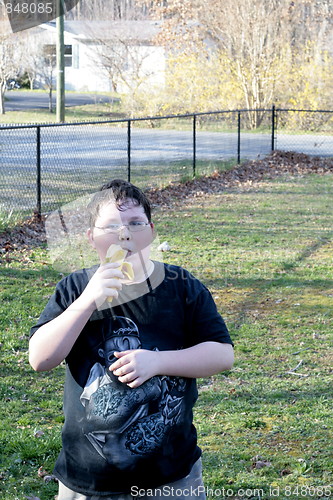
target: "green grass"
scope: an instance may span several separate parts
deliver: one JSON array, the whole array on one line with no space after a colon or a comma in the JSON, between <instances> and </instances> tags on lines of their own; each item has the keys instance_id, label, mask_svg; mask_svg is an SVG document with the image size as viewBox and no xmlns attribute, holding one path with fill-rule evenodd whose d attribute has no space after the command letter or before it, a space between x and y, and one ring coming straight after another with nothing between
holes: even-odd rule
<instances>
[{"instance_id":1,"label":"green grass","mask_svg":"<svg viewBox=\"0 0 333 500\"><path fill-rule=\"evenodd\" d=\"M9 211L9 212L4 210L0 204L0 232L5 230L11 228L15 227L22 219L25 215L25 214L21 212L17 212L13 210ZM31 211L30 214L28 215L31 215Z\"/></svg>"},{"instance_id":2,"label":"green grass","mask_svg":"<svg viewBox=\"0 0 333 500\"><path fill-rule=\"evenodd\" d=\"M332 359L329 349L332 337L333 301L332 175L319 176L310 175L301 177L285 177L244 188L230 189L220 194L197 197L179 207L178 211L169 209L157 210L154 217L160 240L169 242L172 250L164 255L167 262L184 265L209 287L234 339L236 360L232 371L199 382L200 397L196 406L195 419L203 454L205 484L210 490L209 500L220 498L285 499L332 497ZM3 259L0 275L1 374L0 389L2 397L0 443L2 453L0 473L3 484L0 497L6 500L23 500L27 496L36 496L43 500L51 500L58 490L54 482L46 483L37 475L40 466L50 473L60 447L60 432L62 420L63 365L50 373L34 374L27 361L28 330L38 316L60 275L49 267L45 248L14 254L11 263Z\"/></svg>"},{"instance_id":3,"label":"green grass","mask_svg":"<svg viewBox=\"0 0 333 500\"><path fill-rule=\"evenodd\" d=\"M66 122L81 121L97 121L117 119L120 118L118 114L112 111L109 105L105 104L88 104L90 105L78 106L74 106L66 109L65 114L65 118ZM55 110L51 113L46 109L35 109L37 110L17 111L7 111L4 115L0 115L0 124L28 124L51 123L56 123L56 114Z\"/></svg>"},{"instance_id":4,"label":"green grass","mask_svg":"<svg viewBox=\"0 0 333 500\"><path fill-rule=\"evenodd\" d=\"M66 107L65 110L65 121L68 122L94 121L113 120L124 118L126 116L121 111L118 103L116 102L112 104L106 103L87 104L85 105ZM39 109L16 111L6 111L5 115L0 115L0 124L6 125L17 124L28 124L51 123L56 123L56 111L55 105L52 114L47 108Z\"/></svg>"}]
</instances>

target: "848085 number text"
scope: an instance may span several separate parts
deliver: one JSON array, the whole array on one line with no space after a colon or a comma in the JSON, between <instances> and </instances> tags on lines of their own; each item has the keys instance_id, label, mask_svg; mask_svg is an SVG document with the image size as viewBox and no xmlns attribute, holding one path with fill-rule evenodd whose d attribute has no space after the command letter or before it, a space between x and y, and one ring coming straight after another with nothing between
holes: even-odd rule
<instances>
[{"instance_id":1,"label":"848085 number text","mask_svg":"<svg viewBox=\"0 0 333 500\"><path fill-rule=\"evenodd\" d=\"M54 6L53 2L46 2L44 3L39 1L33 2L23 2L11 3L0 0L0 6L3 6L5 9L8 15L18 14L16 15L33 14L52 14Z\"/></svg>"}]
</instances>

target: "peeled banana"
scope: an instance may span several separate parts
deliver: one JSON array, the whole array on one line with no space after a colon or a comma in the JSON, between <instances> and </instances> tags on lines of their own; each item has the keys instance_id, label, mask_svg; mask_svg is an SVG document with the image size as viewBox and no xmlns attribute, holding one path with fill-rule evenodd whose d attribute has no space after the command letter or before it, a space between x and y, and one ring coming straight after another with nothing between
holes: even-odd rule
<instances>
[{"instance_id":1,"label":"peeled banana","mask_svg":"<svg viewBox=\"0 0 333 500\"><path fill-rule=\"evenodd\" d=\"M130 262L125 261L125 259L127 252L118 245L114 244L111 244L107 251L105 259L105 263L111 263L118 262L121 270L126 277L132 282L134 278L134 273L132 265ZM113 297L108 297L107 300L108 302L112 302Z\"/></svg>"}]
</instances>

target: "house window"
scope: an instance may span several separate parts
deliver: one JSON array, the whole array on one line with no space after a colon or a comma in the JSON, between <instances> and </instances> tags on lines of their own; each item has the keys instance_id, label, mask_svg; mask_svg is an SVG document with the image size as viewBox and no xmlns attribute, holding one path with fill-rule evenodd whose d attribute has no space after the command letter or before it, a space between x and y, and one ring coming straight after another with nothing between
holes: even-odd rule
<instances>
[{"instance_id":1,"label":"house window","mask_svg":"<svg viewBox=\"0 0 333 500\"><path fill-rule=\"evenodd\" d=\"M44 57L46 64L54 66L56 63L56 45L54 44L48 44L44 46ZM67 67L71 67L72 65L72 45L64 45L64 66Z\"/></svg>"},{"instance_id":2,"label":"house window","mask_svg":"<svg viewBox=\"0 0 333 500\"><path fill-rule=\"evenodd\" d=\"M65 45L64 48L64 66L67 67L72 67L72 45Z\"/></svg>"}]
</instances>

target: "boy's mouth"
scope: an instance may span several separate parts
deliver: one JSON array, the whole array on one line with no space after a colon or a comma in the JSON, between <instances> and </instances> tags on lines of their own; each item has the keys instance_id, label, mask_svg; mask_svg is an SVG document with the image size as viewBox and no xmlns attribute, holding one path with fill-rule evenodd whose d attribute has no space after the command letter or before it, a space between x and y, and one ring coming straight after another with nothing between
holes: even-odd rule
<instances>
[{"instance_id":1,"label":"boy's mouth","mask_svg":"<svg viewBox=\"0 0 333 500\"><path fill-rule=\"evenodd\" d=\"M129 248L124 246L124 247L121 248L126 252L127 252L124 260L126 261L129 257L133 256L136 252L135 248L131 247L133 248L129 247Z\"/></svg>"}]
</instances>

